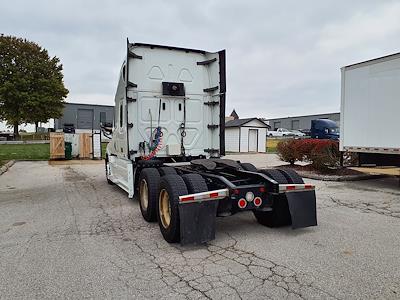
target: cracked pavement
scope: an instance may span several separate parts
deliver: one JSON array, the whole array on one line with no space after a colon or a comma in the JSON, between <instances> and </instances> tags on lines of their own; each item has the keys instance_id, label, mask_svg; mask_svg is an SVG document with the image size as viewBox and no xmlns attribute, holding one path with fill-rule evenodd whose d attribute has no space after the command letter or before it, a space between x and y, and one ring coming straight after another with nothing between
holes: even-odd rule
<instances>
[{"instance_id":1,"label":"cracked pavement","mask_svg":"<svg viewBox=\"0 0 400 300\"><path fill-rule=\"evenodd\" d=\"M257 224L251 213L243 213L230 217L217 219L216 239L204 246L183 247L165 242L156 223L147 223L142 219L137 201L128 199L125 193L117 187L108 185L104 177L103 164L51 166L46 162L18 162L0 178L0 298L97 298L170 299L356 299L375 298L398 299L400 295L400 219L399 215L400 191L394 178L347 183L307 181L317 185L319 226L294 231L289 228L270 229Z\"/></svg>"}]
</instances>

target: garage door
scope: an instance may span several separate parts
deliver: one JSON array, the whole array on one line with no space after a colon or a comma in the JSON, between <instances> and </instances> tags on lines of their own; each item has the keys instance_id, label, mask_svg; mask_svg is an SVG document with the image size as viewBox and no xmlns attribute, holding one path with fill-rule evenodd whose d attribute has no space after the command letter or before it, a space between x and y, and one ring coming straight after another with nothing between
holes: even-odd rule
<instances>
[{"instance_id":1,"label":"garage door","mask_svg":"<svg viewBox=\"0 0 400 300\"><path fill-rule=\"evenodd\" d=\"M78 109L77 114L77 129L92 129L93 127L93 110L89 109Z\"/></svg>"},{"instance_id":2,"label":"garage door","mask_svg":"<svg viewBox=\"0 0 400 300\"><path fill-rule=\"evenodd\" d=\"M249 152L257 152L258 138L258 130L256 129L249 129L249 136L248 134L249 142Z\"/></svg>"}]
</instances>

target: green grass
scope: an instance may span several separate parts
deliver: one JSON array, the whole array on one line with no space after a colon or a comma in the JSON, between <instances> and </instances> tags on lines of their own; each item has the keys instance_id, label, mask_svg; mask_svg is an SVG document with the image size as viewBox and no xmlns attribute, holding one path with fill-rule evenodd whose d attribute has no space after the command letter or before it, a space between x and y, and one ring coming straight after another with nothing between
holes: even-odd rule
<instances>
[{"instance_id":1,"label":"green grass","mask_svg":"<svg viewBox=\"0 0 400 300\"><path fill-rule=\"evenodd\" d=\"M102 155L103 160L106 156L106 149L108 142L102 142L101 144L102 154Z\"/></svg>"},{"instance_id":2,"label":"green grass","mask_svg":"<svg viewBox=\"0 0 400 300\"><path fill-rule=\"evenodd\" d=\"M266 147L266 152L269 153L277 153L277 148L275 147L268 147L267 149Z\"/></svg>"},{"instance_id":3,"label":"green grass","mask_svg":"<svg viewBox=\"0 0 400 300\"><path fill-rule=\"evenodd\" d=\"M17 160L49 160L49 152L50 144L0 144L0 161Z\"/></svg>"}]
</instances>

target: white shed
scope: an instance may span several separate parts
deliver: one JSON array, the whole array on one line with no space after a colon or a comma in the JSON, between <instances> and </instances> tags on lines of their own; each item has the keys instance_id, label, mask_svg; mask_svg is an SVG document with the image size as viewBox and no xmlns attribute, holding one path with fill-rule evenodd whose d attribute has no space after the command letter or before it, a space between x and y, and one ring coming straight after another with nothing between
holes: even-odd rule
<instances>
[{"instance_id":1,"label":"white shed","mask_svg":"<svg viewBox=\"0 0 400 300\"><path fill-rule=\"evenodd\" d=\"M225 123L225 150L228 152L266 152L266 137L268 125L261 120L257 118L248 118L246 119L239 119L231 120Z\"/></svg>"}]
</instances>

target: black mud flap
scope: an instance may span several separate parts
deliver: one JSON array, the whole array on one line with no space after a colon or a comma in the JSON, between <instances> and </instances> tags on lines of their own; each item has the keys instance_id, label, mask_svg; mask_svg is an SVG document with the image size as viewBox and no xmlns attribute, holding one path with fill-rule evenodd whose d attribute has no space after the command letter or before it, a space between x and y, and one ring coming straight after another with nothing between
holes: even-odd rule
<instances>
[{"instance_id":1,"label":"black mud flap","mask_svg":"<svg viewBox=\"0 0 400 300\"><path fill-rule=\"evenodd\" d=\"M312 226L317 226L316 200L315 190L310 191L286 192L285 194L287 198L289 209L291 216L292 224L292 228L294 229Z\"/></svg>"},{"instance_id":2,"label":"black mud flap","mask_svg":"<svg viewBox=\"0 0 400 300\"><path fill-rule=\"evenodd\" d=\"M218 204L218 200L211 200L213 201L208 201L188 203L182 203L179 205L180 227L181 245L196 244L202 244L214 239L215 239L215 230L216 216Z\"/></svg>"}]
</instances>

